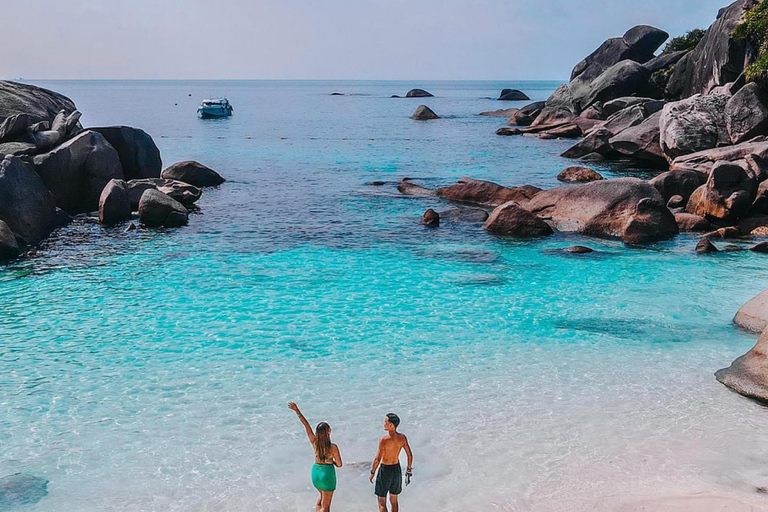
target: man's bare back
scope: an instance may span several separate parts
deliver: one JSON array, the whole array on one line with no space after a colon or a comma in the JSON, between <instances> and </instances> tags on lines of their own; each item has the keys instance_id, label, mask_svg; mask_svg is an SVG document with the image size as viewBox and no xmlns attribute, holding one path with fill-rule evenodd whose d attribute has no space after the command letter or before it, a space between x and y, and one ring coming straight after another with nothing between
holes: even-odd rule
<instances>
[{"instance_id":1,"label":"man's bare back","mask_svg":"<svg viewBox=\"0 0 768 512\"><path fill-rule=\"evenodd\" d=\"M381 455L380 464L391 465L398 464L400 452L408 445L408 441L405 435L397 432L389 432L380 438L379 445L379 452Z\"/></svg>"}]
</instances>

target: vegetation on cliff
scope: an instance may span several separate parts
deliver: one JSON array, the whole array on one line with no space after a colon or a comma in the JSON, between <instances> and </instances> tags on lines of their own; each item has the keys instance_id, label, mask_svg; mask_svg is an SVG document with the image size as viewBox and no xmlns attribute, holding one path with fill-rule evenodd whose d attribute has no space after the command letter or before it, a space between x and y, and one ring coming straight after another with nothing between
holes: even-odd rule
<instances>
[{"instance_id":1,"label":"vegetation on cliff","mask_svg":"<svg viewBox=\"0 0 768 512\"><path fill-rule=\"evenodd\" d=\"M737 27L734 32L734 37L745 40L757 51L757 59L745 69L747 80L757 82L764 86L768 86L768 0L763 0L746 14L744 22Z\"/></svg>"}]
</instances>

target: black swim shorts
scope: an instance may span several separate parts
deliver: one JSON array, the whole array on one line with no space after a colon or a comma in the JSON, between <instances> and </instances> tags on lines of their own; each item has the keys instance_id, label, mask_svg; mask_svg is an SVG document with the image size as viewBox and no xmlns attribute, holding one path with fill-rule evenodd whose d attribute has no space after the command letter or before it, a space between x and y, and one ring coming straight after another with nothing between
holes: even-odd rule
<instances>
[{"instance_id":1,"label":"black swim shorts","mask_svg":"<svg viewBox=\"0 0 768 512\"><path fill-rule=\"evenodd\" d=\"M400 494L402 490L402 473L400 463L393 465L380 465L375 485L375 494L380 497L386 497L388 492L389 494L396 495Z\"/></svg>"}]
</instances>

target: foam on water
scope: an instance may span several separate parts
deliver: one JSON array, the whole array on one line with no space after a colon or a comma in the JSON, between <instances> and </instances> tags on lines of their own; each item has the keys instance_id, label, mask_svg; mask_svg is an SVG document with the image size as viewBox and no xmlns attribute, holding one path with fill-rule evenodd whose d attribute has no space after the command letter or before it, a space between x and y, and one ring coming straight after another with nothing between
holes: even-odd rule
<instances>
[{"instance_id":1,"label":"foam on water","mask_svg":"<svg viewBox=\"0 0 768 512\"><path fill-rule=\"evenodd\" d=\"M750 252L697 256L689 236L641 250L625 249L620 243L560 235L530 243L488 237L476 224L426 229L417 222L426 207L445 207L434 200L399 197L393 183L402 176L422 177L431 187L467 175L512 184L554 185L554 175L568 162L557 157L568 142L495 137L492 131L504 121L473 116L500 105L488 99L505 86L519 87L543 99L556 84L434 83L142 83L59 82L42 84L73 96L89 124L136 124L156 136L166 162L194 157L218 169L230 180L218 190L207 190L189 227L165 232L108 230L83 219L60 231L35 257L0 270L0 437L3 447L0 474L22 472L50 479L48 496L24 510L309 511L316 496L309 481L312 452L286 402L296 399L311 422L328 421L345 459L333 510L356 512L376 506L367 475L385 412L398 411L415 452L415 478L401 497L406 510L600 510L626 498L708 491L766 505L755 489L768 481L765 409L726 390L712 376L755 342L729 323L737 307L768 284L766 260ZM228 96L237 110L231 120L209 123L195 119L193 106L210 93ZM407 116L422 101L450 118L428 123L412 122ZM425 101L388 98L420 84L439 96ZM599 252L576 257L552 250L579 242ZM391 182L379 188L363 185L373 179ZM330 97L334 90L360 95Z\"/></svg>"}]
</instances>

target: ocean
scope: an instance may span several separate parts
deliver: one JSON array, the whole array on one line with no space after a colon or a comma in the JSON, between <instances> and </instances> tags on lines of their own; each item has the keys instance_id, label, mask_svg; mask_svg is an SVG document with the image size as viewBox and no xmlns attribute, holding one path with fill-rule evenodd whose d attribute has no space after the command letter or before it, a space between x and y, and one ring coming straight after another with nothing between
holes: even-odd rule
<instances>
[{"instance_id":1,"label":"ocean","mask_svg":"<svg viewBox=\"0 0 768 512\"><path fill-rule=\"evenodd\" d=\"M502 87L521 88L534 100L546 99L558 82L34 81L74 99L87 126L122 124L142 128L154 137L165 163L195 159L219 171L228 181L217 189L206 189L188 227L170 230L105 228L84 217L57 232L33 256L0 268L0 476L21 472L49 479L48 497L19 511L311 511L317 494L309 482L313 453L287 401L295 400L311 423L329 421L344 460L332 509L341 512L376 510L368 473L386 412L397 412L414 451L414 478L400 498L403 511L559 511L610 510L630 499L696 493L719 494L766 506L768 499L755 490L768 484L767 409L726 389L712 374L752 347L756 339L730 323L739 306L768 286L768 259L750 252L696 255L693 235L637 249L612 241L560 234L534 242L495 238L476 225L420 226L423 210L450 208L439 200L401 196L394 187L403 176L430 187L451 184L464 175L510 185L557 186L556 173L573 163L557 156L573 142L495 136L504 119L477 116L478 112L525 104L494 101ZM235 107L233 118L203 121L194 114L202 98L225 95ZM596 166L605 177L653 175L646 170ZM423 102L443 118L420 123L408 117ZM414 87L427 88L436 98L393 99ZM555 250L577 243L598 251L576 257Z\"/></svg>"}]
</instances>

